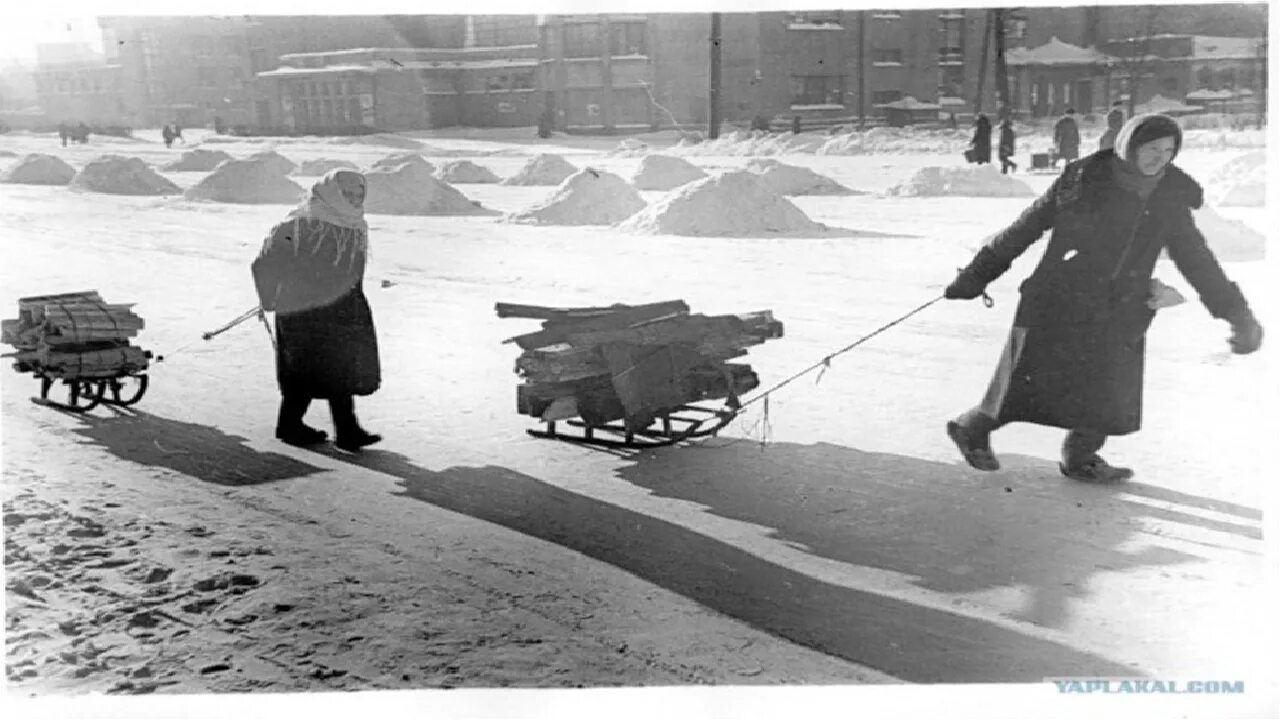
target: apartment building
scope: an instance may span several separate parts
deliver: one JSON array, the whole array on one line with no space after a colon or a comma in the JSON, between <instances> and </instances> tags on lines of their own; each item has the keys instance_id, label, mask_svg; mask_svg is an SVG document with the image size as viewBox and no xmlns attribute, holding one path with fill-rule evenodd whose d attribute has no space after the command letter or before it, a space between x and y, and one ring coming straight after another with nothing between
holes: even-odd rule
<instances>
[{"instance_id":1,"label":"apartment building","mask_svg":"<svg viewBox=\"0 0 1280 720\"><path fill-rule=\"evenodd\" d=\"M96 52L86 43L53 43L38 45L36 49L36 63L31 75L38 105L43 111L43 118L45 123L86 123L93 126L128 125L128 115L122 92L122 68L117 64L110 64L103 55Z\"/></svg>"}]
</instances>

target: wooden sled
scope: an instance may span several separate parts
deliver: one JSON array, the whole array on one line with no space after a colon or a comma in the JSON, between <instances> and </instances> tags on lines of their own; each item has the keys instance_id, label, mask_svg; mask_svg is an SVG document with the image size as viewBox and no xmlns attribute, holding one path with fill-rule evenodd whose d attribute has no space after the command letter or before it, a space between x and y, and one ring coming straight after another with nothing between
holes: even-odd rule
<instances>
[{"instance_id":1,"label":"wooden sled","mask_svg":"<svg viewBox=\"0 0 1280 720\"><path fill-rule=\"evenodd\" d=\"M660 415L649 426L639 429L628 427L625 422L590 423L578 418L562 421L546 421L543 429L528 429L528 434L534 437L595 446L640 449L675 445L689 440L714 436L737 417L738 403L730 403L722 410L691 404L682 406L673 412ZM575 432L564 433L563 426L573 428Z\"/></svg>"},{"instance_id":2,"label":"wooden sled","mask_svg":"<svg viewBox=\"0 0 1280 720\"><path fill-rule=\"evenodd\" d=\"M140 401L148 388L149 381L146 373L131 373L109 378L56 378L37 373L41 382L40 395L31 398L32 402L44 406L71 412L82 413L87 412L102 404L120 407L131 406ZM59 379L66 388L67 400L63 402L52 399L50 394L55 384Z\"/></svg>"}]
</instances>

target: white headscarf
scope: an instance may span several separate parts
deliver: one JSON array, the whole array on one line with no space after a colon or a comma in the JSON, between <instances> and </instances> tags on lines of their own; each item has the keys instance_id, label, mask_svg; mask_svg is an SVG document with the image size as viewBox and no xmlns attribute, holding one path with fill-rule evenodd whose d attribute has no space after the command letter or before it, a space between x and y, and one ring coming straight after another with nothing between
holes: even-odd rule
<instances>
[{"instance_id":1,"label":"white headscarf","mask_svg":"<svg viewBox=\"0 0 1280 720\"><path fill-rule=\"evenodd\" d=\"M288 215L289 219L314 219L367 233L368 226L363 216L363 208L352 205L343 194L342 189L357 186L364 188L366 182L364 176L354 170L336 169L329 172L312 186L307 198Z\"/></svg>"}]
</instances>

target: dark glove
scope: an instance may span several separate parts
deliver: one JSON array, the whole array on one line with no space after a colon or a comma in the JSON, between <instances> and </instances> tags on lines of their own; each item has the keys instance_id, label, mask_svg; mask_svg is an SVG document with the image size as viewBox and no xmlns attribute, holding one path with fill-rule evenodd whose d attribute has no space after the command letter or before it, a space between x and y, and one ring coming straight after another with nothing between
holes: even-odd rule
<instances>
[{"instance_id":1,"label":"dark glove","mask_svg":"<svg viewBox=\"0 0 1280 720\"><path fill-rule=\"evenodd\" d=\"M978 298L984 294L986 288L986 284L969 273L961 270L955 278L947 287L944 292L944 298L949 299L962 299L966 300Z\"/></svg>"},{"instance_id":2,"label":"dark glove","mask_svg":"<svg viewBox=\"0 0 1280 720\"><path fill-rule=\"evenodd\" d=\"M1228 339L1232 352L1238 354L1249 354L1259 349L1263 339L1263 329L1251 312L1246 310L1231 319L1232 334Z\"/></svg>"}]
</instances>

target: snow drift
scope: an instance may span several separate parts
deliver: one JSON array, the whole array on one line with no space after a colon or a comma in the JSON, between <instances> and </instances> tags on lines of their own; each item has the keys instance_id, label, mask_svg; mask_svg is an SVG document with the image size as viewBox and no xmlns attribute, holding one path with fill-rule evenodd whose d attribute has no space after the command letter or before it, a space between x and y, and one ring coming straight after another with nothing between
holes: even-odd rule
<instances>
[{"instance_id":1,"label":"snow drift","mask_svg":"<svg viewBox=\"0 0 1280 720\"><path fill-rule=\"evenodd\" d=\"M13 165L0 174L0 182L19 184L54 185L68 185L76 175L75 169L64 161L52 155L35 153L24 156Z\"/></svg>"},{"instance_id":2,"label":"snow drift","mask_svg":"<svg viewBox=\"0 0 1280 720\"><path fill-rule=\"evenodd\" d=\"M258 159L228 160L218 166L214 171L184 193L184 197L191 200L205 200L219 202L252 204L293 203L301 199L304 190L279 171L281 165L266 158Z\"/></svg>"},{"instance_id":3,"label":"snow drift","mask_svg":"<svg viewBox=\"0 0 1280 720\"><path fill-rule=\"evenodd\" d=\"M562 183L550 198L524 211L507 216L507 222L555 225L610 225L626 219L645 207L645 203L637 191L619 176L587 167L577 172Z\"/></svg>"},{"instance_id":4,"label":"snow drift","mask_svg":"<svg viewBox=\"0 0 1280 720\"><path fill-rule=\"evenodd\" d=\"M365 209L367 213L406 215L490 215L498 213L483 207L467 198L457 189L433 176L424 160L422 163L407 162L392 168L377 168L366 172L367 190Z\"/></svg>"},{"instance_id":5,"label":"snow drift","mask_svg":"<svg viewBox=\"0 0 1280 720\"><path fill-rule=\"evenodd\" d=\"M1266 203L1266 150L1261 150L1236 157L1223 165L1215 174L1209 185L1215 188L1221 188L1218 193L1216 204L1222 206L1264 207Z\"/></svg>"},{"instance_id":6,"label":"snow drift","mask_svg":"<svg viewBox=\"0 0 1280 720\"><path fill-rule=\"evenodd\" d=\"M244 159L252 161L268 163L275 171L279 175L288 175L297 169L298 165L286 157L272 150L265 150L250 155Z\"/></svg>"},{"instance_id":7,"label":"snow drift","mask_svg":"<svg viewBox=\"0 0 1280 720\"><path fill-rule=\"evenodd\" d=\"M785 164L772 159L752 159L747 164L747 169L760 175L762 180L778 194L795 196L802 195L841 195L862 194L808 168Z\"/></svg>"},{"instance_id":8,"label":"snow drift","mask_svg":"<svg viewBox=\"0 0 1280 720\"><path fill-rule=\"evenodd\" d=\"M178 194L182 192L179 186L155 172L145 162L138 158L113 155L104 155L91 161L82 168L71 181L70 187L81 190L110 194L131 195L161 195Z\"/></svg>"},{"instance_id":9,"label":"snow drift","mask_svg":"<svg viewBox=\"0 0 1280 720\"><path fill-rule=\"evenodd\" d=\"M892 187L885 191L885 195L909 197L955 196L992 197L1030 197L1035 195L1034 191L1024 182L1002 174L991 164L977 167L958 166L954 167L926 167L919 170L906 182Z\"/></svg>"},{"instance_id":10,"label":"snow drift","mask_svg":"<svg viewBox=\"0 0 1280 720\"><path fill-rule=\"evenodd\" d=\"M399 153L386 156L376 161L370 166L370 170L385 169L393 169L405 164L412 164L423 169L428 173L433 172L435 168L432 164L425 160L421 155L414 153Z\"/></svg>"},{"instance_id":11,"label":"snow drift","mask_svg":"<svg viewBox=\"0 0 1280 720\"><path fill-rule=\"evenodd\" d=\"M446 163L436 171L436 177L444 182L471 184L496 183L500 181L499 177L489 169L468 160L456 160Z\"/></svg>"},{"instance_id":12,"label":"snow drift","mask_svg":"<svg viewBox=\"0 0 1280 720\"><path fill-rule=\"evenodd\" d=\"M1224 217L1212 208L1205 206L1193 212L1197 227L1205 237L1209 247L1218 259L1227 262L1253 261L1265 259L1266 251L1266 237L1242 222Z\"/></svg>"},{"instance_id":13,"label":"snow drift","mask_svg":"<svg viewBox=\"0 0 1280 720\"><path fill-rule=\"evenodd\" d=\"M813 221L791 202L768 187L756 174L745 171L734 171L701 179L673 191L619 225L620 229L655 234L706 236L740 236L818 234L826 231L825 226Z\"/></svg>"},{"instance_id":14,"label":"snow drift","mask_svg":"<svg viewBox=\"0 0 1280 720\"><path fill-rule=\"evenodd\" d=\"M321 159L307 160L303 161L294 174L302 176L322 176L335 169L343 169L358 170L357 166L353 163L345 160L337 160L322 158Z\"/></svg>"},{"instance_id":15,"label":"snow drift","mask_svg":"<svg viewBox=\"0 0 1280 720\"><path fill-rule=\"evenodd\" d=\"M632 177L632 185L641 190L655 190L666 191L706 177L707 173L683 158L659 154L651 154L643 157Z\"/></svg>"},{"instance_id":16,"label":"snow drift","mask_svg":"<svg viewBox=\"0 0 1280 720\"><path fill-rule=\"evenodd\" d=\"M539 154L530 159L516 174L502 181L502 185L521 185L525 186L548 185L558 185L576 172L577 168L558 155L548 154Z\"/></svg>"},{"instance_id":17,"label":"snow drift","mask_svg":"<svg viewBox=\"0 0 1280 720\"><path fill-rule=\"evenodd\" d=\"M210 171L217 167L223 161L232 159L232 156L225 152L218 150L193 149L185 152L176 160L164 165L162 169L169 171Z\"/></svg>"}]
</instances>

